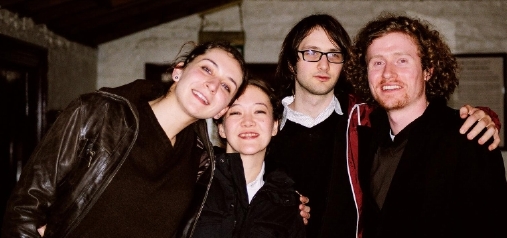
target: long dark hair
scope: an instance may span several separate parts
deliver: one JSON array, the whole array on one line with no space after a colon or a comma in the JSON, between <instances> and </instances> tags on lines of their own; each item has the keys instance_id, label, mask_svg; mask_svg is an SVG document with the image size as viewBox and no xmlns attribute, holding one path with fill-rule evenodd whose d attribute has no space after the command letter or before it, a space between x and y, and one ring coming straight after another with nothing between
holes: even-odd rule
<instances>
[{"instance_id":1,"label":"long dark hair","mask_svg":"<svg viewBox=\"0 0 507 238\"><path fill-rule=\"evenodd\" d=\"M299 46L305 37L306 37L315 29L321 27L329 37L330 40L340 48L345 58L345 63L349 56L349 50L351 46L351 41L349 35L337 19L327 14L315 14L304 18L294 26L286 36L281 49L275 76L276 82L279 89L280 98L293 95L295 90L296 70L296 65L299 59L297 52ZM346 82L342 72L335 88L335 93L339 91L351 91L350 83Z\"/></svg>"}]
</instances>

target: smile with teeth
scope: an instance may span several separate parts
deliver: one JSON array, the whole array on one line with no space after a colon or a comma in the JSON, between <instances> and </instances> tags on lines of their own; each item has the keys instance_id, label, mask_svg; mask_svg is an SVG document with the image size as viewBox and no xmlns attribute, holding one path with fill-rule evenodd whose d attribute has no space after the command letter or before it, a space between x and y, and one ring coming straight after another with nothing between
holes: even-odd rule
<instances>
[{"instance_id":1,"label":"smile with teeth","mask_svg":"<svg viewBox=\"0 0 507 238\"><path fill-rule=\"evenodd\" d=\"M243 133L239 134L239 137L242 138L246 139L249 138L254 138L258 136L259 134L257 133L249 132L247 133Z\"/></svg>"},{"instance_id":2,"label":"smile with teeth","mask_svg":"<svg viewBox=\"0 0 507 238\"><path fill-rule=\"evenodd\" d=\"M401 87L402 86L394 85L387 85L389 86L384 86L383 85L382 90L391 90L400 89Z\"/></svg>"},{"instance_id":3,"label":"smile with teeth","mask_svg":"<svg viewBox=\"0 0 507 238\"><path fill-rule=\"evenodd\" d=\"M199 92L194 90L192 90L193 94L200 98L206 105L209 105L209 103L205 96L203 95Z\"/></svg>"}]
</instances>

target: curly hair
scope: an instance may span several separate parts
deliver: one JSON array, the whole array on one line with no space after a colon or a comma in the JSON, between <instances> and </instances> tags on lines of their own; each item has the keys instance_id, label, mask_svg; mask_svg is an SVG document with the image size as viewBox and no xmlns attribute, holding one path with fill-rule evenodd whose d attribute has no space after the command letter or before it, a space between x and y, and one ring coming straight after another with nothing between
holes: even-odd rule
<instances>
[{"instance_id":1,"label":"curly hair","mask_svg":"<svg viewBox=\"0 0 507 238\"><path fill-rule=\"evenodd\" d=\"M352 83L356 94L369 103L376 103L371 94L368 82L367 62L365 58L368 48L374 40L393 32L397 32L409 35L414 41L417 44L423 70L433 71L431 77L426 83L426 89L425 93L428 100L431 101L438 98L448 100L460 82L457 77L458 65L448 46L441 37L438 31L431 29L429 24L420 20L404 16L396 16L391 13L381 14L377 19L370 22L363 28L359 32L355 39L351 52L350 60L345 66L346 75L348 80Z\"/></svg>"},{"instance_id":2,"label":"curly hair","mask_svg":"<svg viewBox=\"0 0 507 238\"><path fill-rule=\"evenodd\" d=\"M331 16L326 14L314 14L304 18L295 25L290 31L285 38L282 45L275 75L279 96L281 98L288 96L294 95L296 76L296 65L299 59L297 51L300 44L313 30L320 27L326 32L330 40L340 48L344 56L346 61L349 55L349 51L351 44L350 37L338 20ZM335 91L341 90L344 91L351 91L351 86L346 80L342 73L335 88Z\"/></svg>"}]
</instances>

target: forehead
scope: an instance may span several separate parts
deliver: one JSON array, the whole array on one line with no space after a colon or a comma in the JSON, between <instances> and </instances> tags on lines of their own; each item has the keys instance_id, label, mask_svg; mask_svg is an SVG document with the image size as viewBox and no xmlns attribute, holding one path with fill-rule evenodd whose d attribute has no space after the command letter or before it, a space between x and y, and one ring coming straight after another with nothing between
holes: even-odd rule
<instances>
[{"instance_id":1,"label":"forehead","mask_svg":"<svg viewBox=\"0 0 507 238\"><path fill-rule=\"evenodd\" d=\"M271 105L267 94L262 90L256 86L252 85L248 85L242 94L238 98L234 104L256 104L260 103L265 104L269 107Z\"/></svg>"},{"instance_id":2,"label":"forehead","mask_svg":"<svg viewBox=\"0 0 507 238\"><path fill-rule=\"evenodd\" d=\"M369 55L386 51L390 52L393 51L399 51L399 53L413 54L417 54L419 50L417 45L414 39L409 35L404 33L398 32L391 32L373 40L367 50Z\"/></svg>"},{"instance_id":3,"label":"forehead","mask_svg":"<svg viewBox=\"0 0 507 238\"><path fill-rule=\"evenodd\" d=\"M233 56L233 55L220 48L214 48L206 51L204 54L197 56L193 62L208 62L216 66L219 70L225 74L225 76L234 80L238 86L242 83L243 79L243 72L240 63Z\"/></svg>"},{"instance_id":4,"label":"forehead","mask_svg":"<svg viewBox=\"0 0 507 238\"><path fill-rule=\"evenodd\" d=\"M214 49L209 49L203 54L196 57L197 60L209 59L223 63L232 64L237 64L237 67L240 67L238 61L229 53L222 49L218 48L212 48Z\"/></svg>"},{"instance_id":5,"label":"forehead","mask_svg":"<svg viewBox=\"0 0 507 238\"><path fill-rule=\"evenodd\" d=\"M327 33L323 28L319 27L316 28L311 30L307 36L302 40L299 46L300 49L307 48L314 48L324 50L328 50L332 49L334 50L339 49L339 48L335 42L331 40L331 39Z\"/></svg>"}]
</instances>

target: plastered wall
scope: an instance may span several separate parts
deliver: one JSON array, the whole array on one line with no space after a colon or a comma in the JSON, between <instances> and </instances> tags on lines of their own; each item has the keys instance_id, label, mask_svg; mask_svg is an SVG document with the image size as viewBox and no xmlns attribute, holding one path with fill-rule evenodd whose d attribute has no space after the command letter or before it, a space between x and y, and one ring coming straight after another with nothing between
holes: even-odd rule
<instances>
[{"instance_id":1,"label":"plastered wall","mask_svg":"<svg viewBox=\"0 0 507 238\"><path fill-rule=\"evenodd\" d=\"M205 15L203 22L198 15L194 15L116 40L99 46L97 86L116 86L144 76L144 62L168 62L172 61L183 43L189 40L197 41L201 24L204 31L238 31L244 28L245 34L245 43L244 50L247 63L275 63L283 38L292 26L303 17L313 13L328 13L339 19L352 38L365 23L383 11L389 11L400 12L420 17L434 24L445 36L454 53L476 53L507 52L507 21L504 16L507 11L507 1L369 1L350 1L330 0L326 1L244 0L241 7L233 6Z\"/></svg>"}]
</instances>

